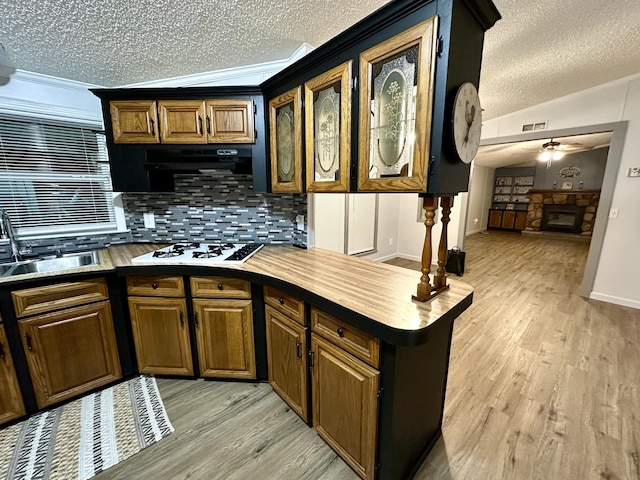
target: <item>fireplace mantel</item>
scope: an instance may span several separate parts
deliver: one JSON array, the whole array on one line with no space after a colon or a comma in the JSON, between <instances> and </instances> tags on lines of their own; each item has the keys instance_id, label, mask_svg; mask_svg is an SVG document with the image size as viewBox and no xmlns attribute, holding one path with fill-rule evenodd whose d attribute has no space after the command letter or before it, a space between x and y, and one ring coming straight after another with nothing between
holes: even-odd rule
<instances>
[{"instance_id":1,"label":"fireplace mantel","mask_svg":"<svg viewBox=\"0 0 640 480\"><path fill-rule=\"evenodd\" d=\"M590 189L586 190L582 189L581 190L547 189L529 189L529 195L538 193L545 194L598 194L602 191L598 189Z\"/></svg>"}]
</instances>

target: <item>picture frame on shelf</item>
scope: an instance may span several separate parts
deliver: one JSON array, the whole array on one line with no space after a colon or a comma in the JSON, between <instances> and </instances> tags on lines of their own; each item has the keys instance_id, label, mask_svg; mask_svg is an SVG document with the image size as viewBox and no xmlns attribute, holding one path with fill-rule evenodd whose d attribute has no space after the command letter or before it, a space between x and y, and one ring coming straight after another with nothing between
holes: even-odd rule
<instances>
[{"instance_id":1,"label":"picture frame on shelf","mask_svg":"<svg viewBox=\"0 0 640 480\"><path fill-rule=\"evenodd\" d=\"M358 191L404 191L424 192L426 187L433 105L433 89L435 70L437 27L437 17L432 17L362 52L359 58L359 74L360 106L358 140Z\"/></svg>"},{"instance_id":2,"label":"picture frame on shelf","mask_svg":"<svg viewBox=\"0 0 640 480\"><path fill-rule=\"evenodd\" d=\"M508 203L505 208L507 210L514 210L515 208L515 204L513 203Z\"/></svg>"},{"instance_id":3,"label":"picture frame on shelf","mask_svg":"<svg viewBox=\"0 0 640 480\"><path fill-rule=\"evenodd\" d=\"M513 193L516 194L527 194L529 191L531 187L529 186L521 186L517 184L513 187Z\"/></svg>"},{"instance_id":4,"label":"picture frame on shelf","mask_svg":"<svg viewBox=\"0 0 640 480\"><path fill-rule=\"evenodd\" d=\"M497 186L511 186L512 184L512 177L508 177L504 176L506 177L496 177L495 184Z\"/></svg>"},{"instance_id":5,"label":"picture frame on shelf","mask_svg":"<svg viewBox=\"0 0 640 480\"><path fill-rule=\"evenodd\" d=\"M273 192L284 193L302 193L303 189L302 176L302 134L301 85L292 89L269 101L269 121L271 168L271 186Z\"/></svg>"},{"instance_id":6,"label":"picture frame on shelf","mask_svg":"<svg viewBox=\"0 0 640 480\"><path fill-rule=\"evenodd\" d=\"M560 187L564 190L571 190L573 187L573 182L564 181L566 182L562 182L562 187Z\"/></svg>"},{"instance_id":7,"label":"picture frame on shelf","mask_svg":"<svg viewBox=\"0 0 640 480\"><path fill-rule=\"evenodd\" d=\"M497 186L496 188L495 186L494 193L497 194L510 194L511 192L511 187L509 186Z\"/></svg>"},{"instance_id":8,"label":"picture frame on shelf","mask_svg":"<svg viewBox=\"0 0 640 480\"><path fill-rule=\"evenodd\" d=\"M515 177L514 178L514 185L529 186L533 186L534 182L534 176L517 176Z\"/></svg>"},{"instance_id":9,"label":"picture frame on shelf","mask_svg":"<svg viewBox=\"0 0 640 480\"><path fill-rule=\"evenodd\" d=\"M511 200L511 196L509 195L494 195L493 202L499 203L503 203L510 202Z\"/></svg>"},{"instance_id":10,"label":"picture frame on shelf","mask_svg":"<svg viewBox=\"0 0 640 480\"><path fill-rule=\"evenodd\" d=\"M350 60L304 83L305 107L306 178L306 192L348 192L350 187L349 175L351 160L351 82L353 61Z\"/></svg>"}]
</instances>

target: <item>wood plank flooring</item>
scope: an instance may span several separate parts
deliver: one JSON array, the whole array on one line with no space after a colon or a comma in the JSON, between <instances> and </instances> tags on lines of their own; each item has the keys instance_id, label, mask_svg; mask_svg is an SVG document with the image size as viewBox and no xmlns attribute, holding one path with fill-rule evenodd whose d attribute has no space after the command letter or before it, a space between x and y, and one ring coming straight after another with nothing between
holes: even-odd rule
<instances>
[{"instance_id":1,"label":"wood plank flooring","mask_svg":"<svg viewBox=\"0 0 640 480\"><path fill-rule=\"evenodd\" d=\"M640 479L640 311L582 298L577 294L589 245L569 240L524 236L509 232L492 231L466 238L467 264L463 280L475 287L474 303L455 323L442 436L415 477L420 480L505 479ZM359 478L284 403L267 384L158 379L160 390L176 432L156 445L96 476L96 480L117 479L209 479L355 480ZM389 263L419 270L419 263L399 259Z\"/></svg>"}]
</instances>

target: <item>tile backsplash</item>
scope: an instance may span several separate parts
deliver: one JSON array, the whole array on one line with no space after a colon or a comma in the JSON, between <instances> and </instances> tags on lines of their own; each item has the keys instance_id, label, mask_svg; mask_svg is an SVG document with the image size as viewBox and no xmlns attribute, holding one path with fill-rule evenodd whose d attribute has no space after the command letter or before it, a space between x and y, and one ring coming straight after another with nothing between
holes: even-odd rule
<instances>
[{"instance_id":1,"label":"tile backsplash","mask_svg":"<svg viewBox=\"0 0 640 480\"><path fill-rule=\"evenodd\" d=\"M123 194L127 225L131 232L133 242L148 241L152 242L201 241L230 241L244 243L289 244L301 246L307 246L307 233L296 228L295 215L307 215L307 195L279 195L254 193L252 187L252 177L248 175L226 175L221 174L204 176L177 175L175 179L175 192L161 193ZM144 213L154 213L155 228L144 228Z\"/></svg>"},{"instance_id":2,"label":"tile backsplash","mask_svg":"<svg viewBox=\"0 0 640 480\"><path fill-rule=\"evenodd\" d=\"M288 244L307 247L307 232L297 229L295 220L297 215L307 216L307 196L303 194L258 194L253 192L251 175L220 175L177 175L175 192L161 193L122 194L128 232L89 236L26 240L20 242L21 247L30 246L34 255L46 254L57 250L66 251L98 249L114 244L133 242L156 242L169 243L186 240L199 241L230 241L242 243ZM144 213L153 213L155 218L155 228L144 228ZM0 243L0 260L10 259L10 246L6 243Z\"/></svg>"}]
</instances>

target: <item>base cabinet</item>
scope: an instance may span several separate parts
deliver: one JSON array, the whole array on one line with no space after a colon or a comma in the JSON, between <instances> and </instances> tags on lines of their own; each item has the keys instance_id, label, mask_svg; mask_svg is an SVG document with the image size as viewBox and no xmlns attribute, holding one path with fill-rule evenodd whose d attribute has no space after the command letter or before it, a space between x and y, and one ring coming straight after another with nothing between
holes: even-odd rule
<instances>
[{"instance_id":1,"label":"base cabinet","mask_svg":"<svg viewBox=\"0 0 640 480\"><path fill-rule=\"evenodd\" d=\"M379 372L316 334L312 332L311 339L312 363L312 389L313 425L318 434L364 479L375 479L375 459L377 439Z\"/></svg>"},{"instance_id":2,"label":"base cabinet","mask_svg":"<svg viewBox=\"0 0 640 480\"><path fill-rule=\"evenodd\" d=\"M204 377L256 379L256 367L254 341L252 306L251 300L228 299L193 299L193 306L200 374Z\"/></svg>"},{"instance_id":3,"label":"base cabinet","mask_svg":"<svg viewBox=\"0 0 640 480\"><path fill-rule=\"evenodd\" d=\"M517 210L503 210L493 209L489 211L488 224L489 229L515 230L520 231L525 229L527 221L527 211Z\"/></svg>"},{"instance_id":4,"label":"base cabinet","mask_svg":"<svg viewBox=\"0 0 640 480\"><path fill-rule=\"evenodd\" d=\"M139 372L147 374L186 375L194 374L187 319L186 299L181 298L130 297L128 301L137 360Z\"/></svg>"},{"instance_id":5,"label":"base cabinet","mask_svg":"<svg viewBox=\"0 0 640 480\"><path fill-rule=\"evenodd\" d=\"M18 322L18 323L39 409L45 407L109 383L121 378L121 371L110 306L108 300L96 303L62 310L57 312L35 316Z\"/></svg>"},{"instance_id":6,"label":"base cabinet","mask_svg":"<svg viewBox=\"0 0 640 480\"><path fill-rule=\"evenodd\" d=\"M271 386L306 423L308 420L307 343L307 328L306 328L268 305L265 307L266 321L268 372L269 382Z\"/></svg>"},{"instance_id":7,"label":"base cabinet","mask_svg":"<svg viewBox=\"0 0 640 480\"><path fill-rule=\"evenodd\" d=\"M24 415L25 409L15 370L6 335L4 330L4 326L0 323L0 425Z\"/></svg>"}]
</instances>

